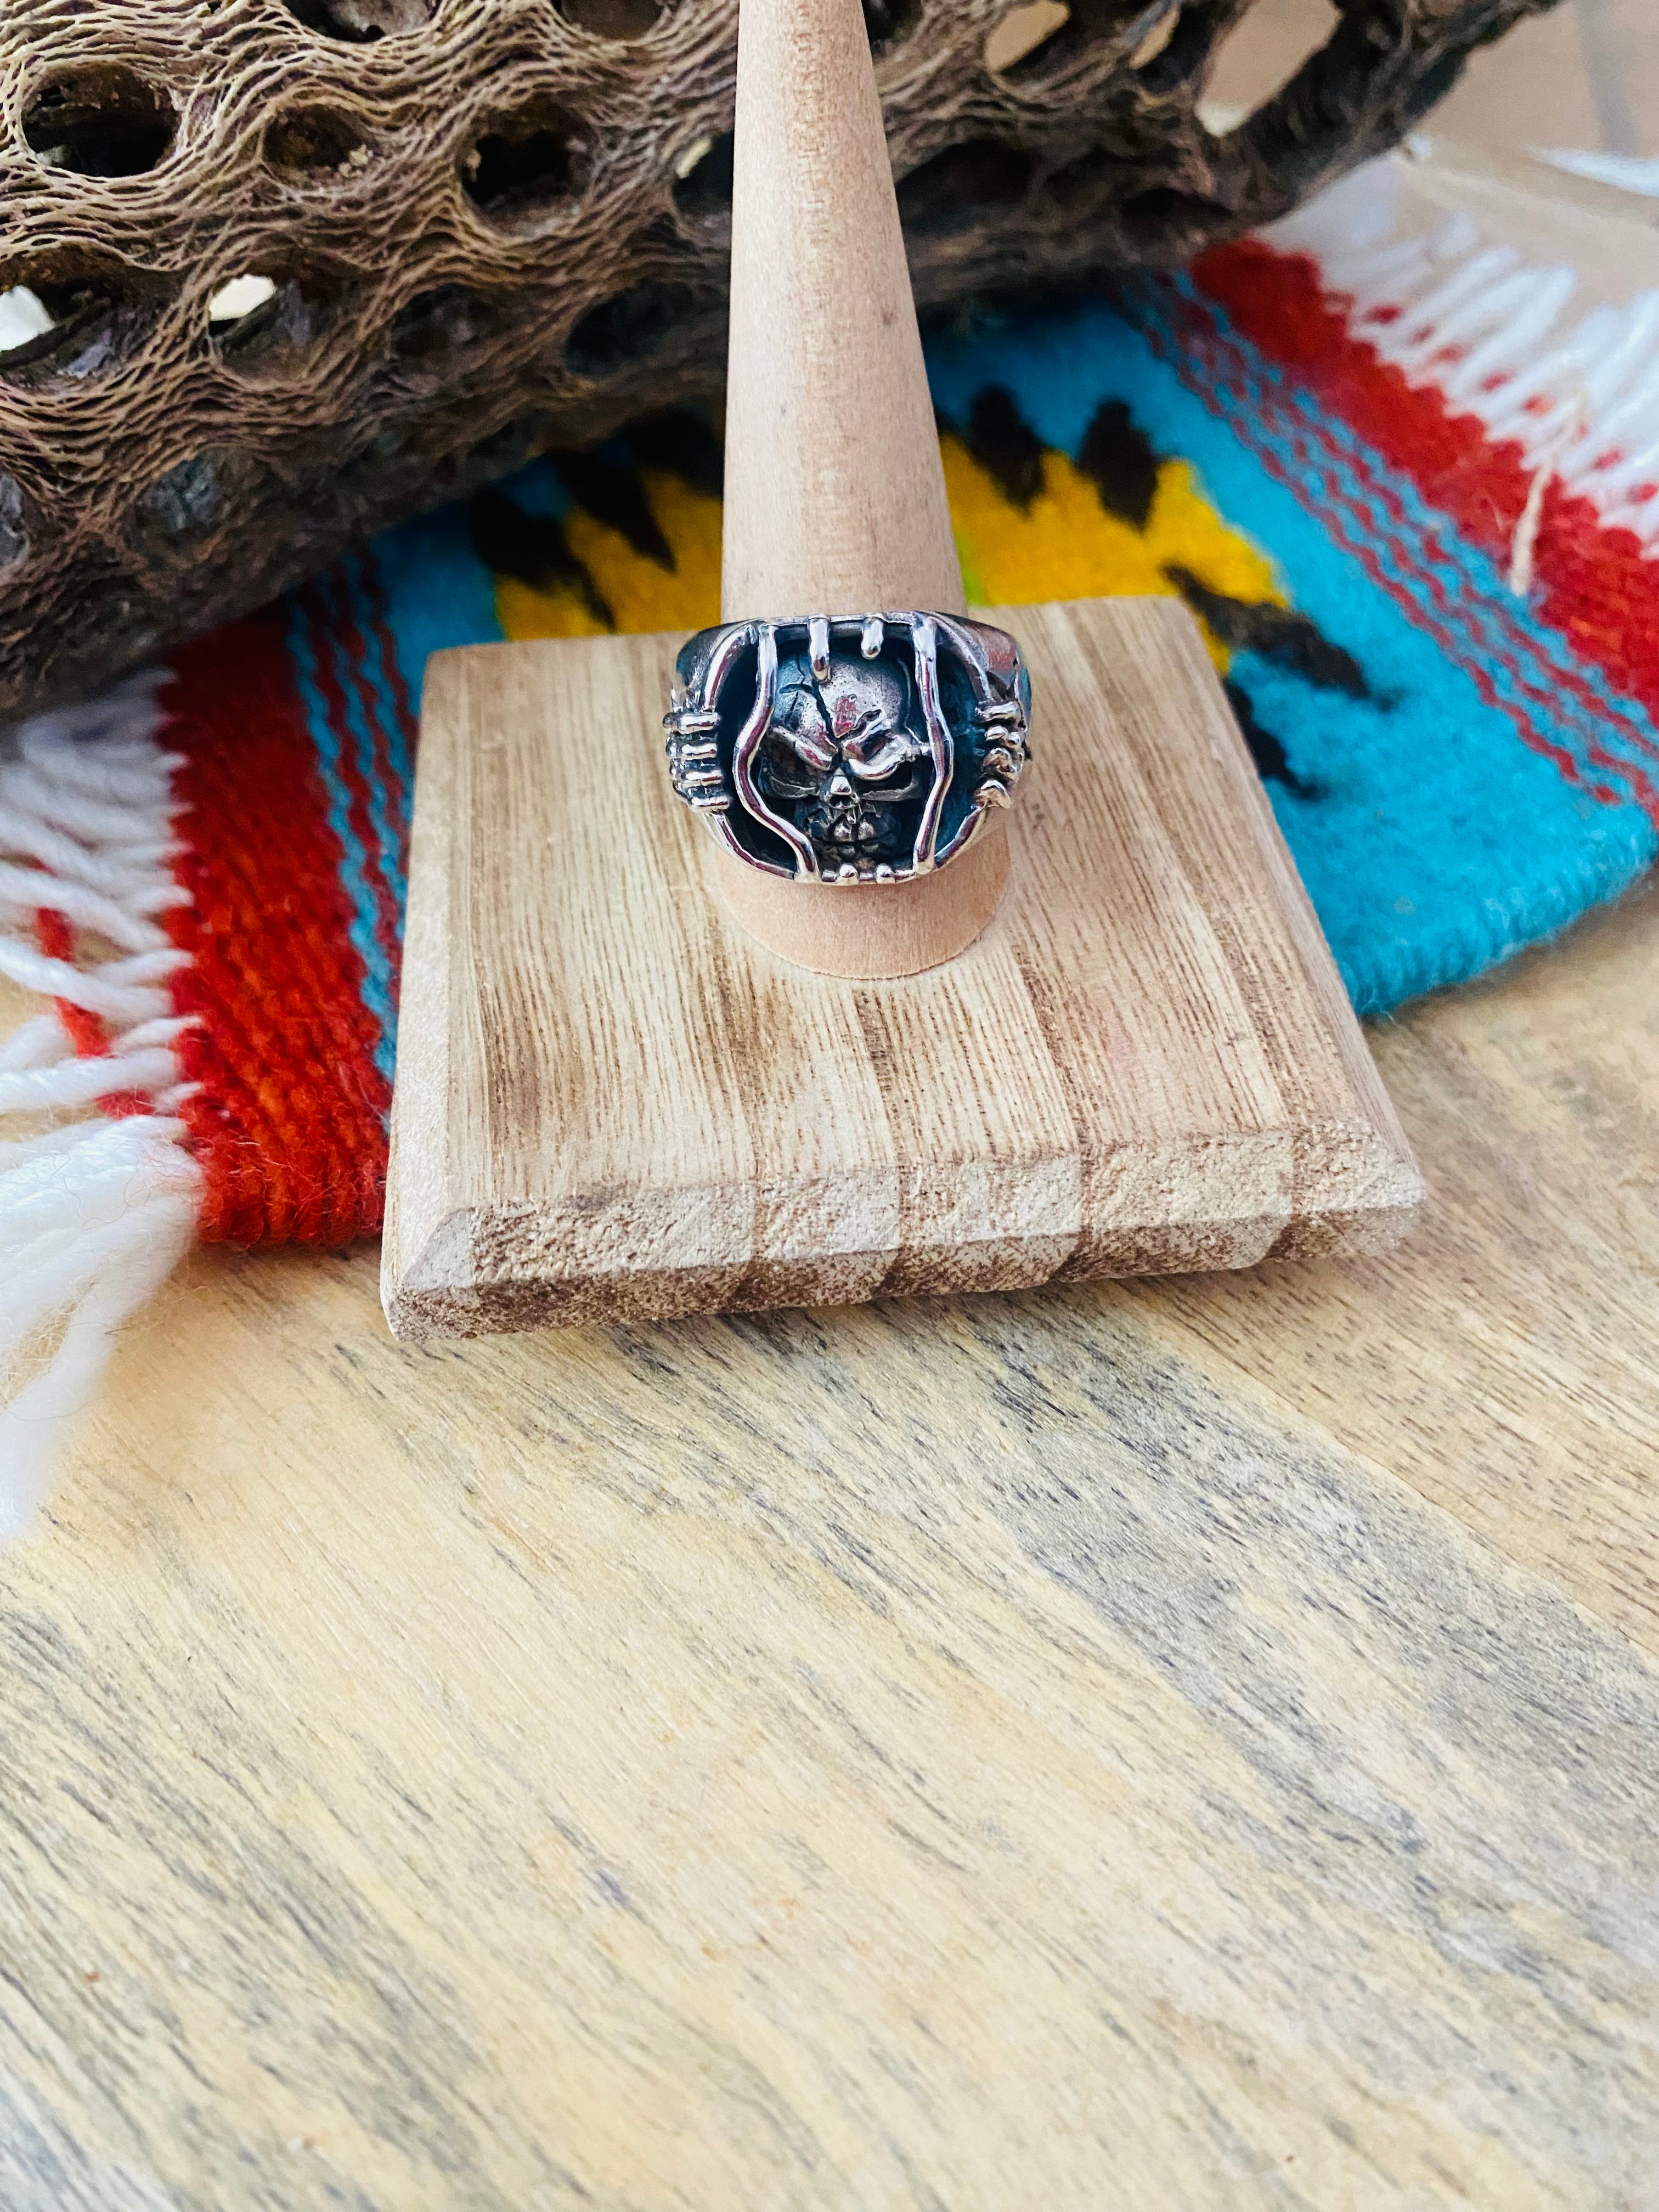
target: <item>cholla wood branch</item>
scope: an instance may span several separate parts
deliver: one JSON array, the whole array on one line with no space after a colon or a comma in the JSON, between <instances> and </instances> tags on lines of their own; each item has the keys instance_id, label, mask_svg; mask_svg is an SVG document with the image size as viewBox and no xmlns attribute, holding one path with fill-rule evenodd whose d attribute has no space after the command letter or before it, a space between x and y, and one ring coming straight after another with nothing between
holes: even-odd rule
<instances>
[{"instance_id":1,"label":"cholla wood branch","mask_svg":"<svg viewBox=\"0 0 1659 2212\"><path fill-rule=\"evenodd\" d=\"M641 412L718 392L723 361L737 0L8 0L0 11L0 714L85 690L191 632L261 603L360 533L471 489L542 447L579 444ZM1197 108L1217 46L1252 0L1075 0L1035 15L1005 0L866 0L916 289L924 310L990 290L1173 261L1288 209L1318 185L1395 141L1450 83L1468 51L1551 0L1345 0L1332 39L1266 106L1224 137L1206 129ZM1012 63L1011 15L1051 33Z\"/></svg>"}]
</instances>

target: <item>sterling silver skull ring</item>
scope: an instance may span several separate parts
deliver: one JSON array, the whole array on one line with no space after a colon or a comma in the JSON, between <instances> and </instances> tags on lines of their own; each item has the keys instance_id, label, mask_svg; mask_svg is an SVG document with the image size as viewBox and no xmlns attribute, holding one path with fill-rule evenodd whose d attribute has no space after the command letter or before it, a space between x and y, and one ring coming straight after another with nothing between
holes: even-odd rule
<instances>
[{"instance_id":1,"label":"sterling silver skull ring","mask_svg":"<svg viewBox=\"0 0 1659 2212\"><path fill-rule=\"evenodd\" d=\"M700 632L681 650L665 732L673 788L737 858L770 874L837 885L898 883L946 866L979 832L993 810L1007 807L1029 757L1030 682L1014 640L990 625L940 613L906 612L726 624Z\"/></svg>"}]
</instances>

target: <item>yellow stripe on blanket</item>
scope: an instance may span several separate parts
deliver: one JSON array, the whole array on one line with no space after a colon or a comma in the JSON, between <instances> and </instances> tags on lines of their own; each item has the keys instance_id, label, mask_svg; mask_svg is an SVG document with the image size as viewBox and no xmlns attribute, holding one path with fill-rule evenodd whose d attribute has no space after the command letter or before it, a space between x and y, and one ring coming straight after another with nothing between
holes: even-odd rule
<instances>
[{"instance_id":1,"label":"yellow stripe on blanket","mask_svg":"<svg viewBox=\"0 0 1659 2212\"><path fill-rule=\"evenodd\" d=\"M942 444L946 483L970 603L1015 605L1055 599L1131 594L1178 595L1169 571L1184 569L1216 592L1239 600L1285 605L1267 556L1227 524L1197 488L1189 465L1178 458L1162 460L1146 526L1140 530L1106 509L1096 486L1064 454L1044 453L1045 488L1024 510L1014 505L957 439L947 435ZM720 619L720 505L670 472L649 471L641 477L653 514L676 559L672 572L634 549L618 531L573 506L564 525L567 543L623 632L694 631ZM605 629L578 586L562 584L548 592L503 575L495 587L498 621L508 640L594 635ZM1208 648L1224 672L1231 656L1206 629Z\"/></svg>"},{"instance_id":2,"label":"yellow stripe on blanket","mask_svg":"<svg viewBox=\"0 0 1659 2212\"><path fill-rule=\"evenodd\" d=\"M574 506L565 520L565 537L571 551L585 567L622 633L695 631L720 620L720 502L696 490L672 473L647 470L640 475L650 508L676 559L672 573L632 547L620 532ZM576 589L562 586L548 593L513 579L500 576L496 583L496 617L507 640L601 635L604 629Z\"/></svg>"},{"instance_id":3,"label":"yellow stripe on blanket","mask_svg":"<svg viewBox=\"0 0 1659 2212\"><path fill-rule=\"evenodd\" d=\"M1196 487L1189 464L1177 458L1160 461L1151 511L1144 531L1108 511L1095 484L1062 453L1044 451L1044 489L1024 510L1014 505L959 441L949 435L941 442L947 488L969 599L977 604L1007 605L1113 595L1179 595L1167 571L1182 568L1218 593L1245 601L1286 605L1267 556L1226 523ZM1206 642L1224 673L1231 656L1206 627Z\"/></svg>"}]
</instances>

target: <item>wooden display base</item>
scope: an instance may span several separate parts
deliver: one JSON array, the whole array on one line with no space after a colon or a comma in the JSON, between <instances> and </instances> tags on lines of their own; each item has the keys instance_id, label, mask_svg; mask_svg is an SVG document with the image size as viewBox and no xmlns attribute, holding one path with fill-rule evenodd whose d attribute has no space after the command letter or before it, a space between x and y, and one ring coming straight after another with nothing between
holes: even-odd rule
<instances>
[{"instance_id":1,"label":"wooden display base","mask_svg":"<svg viewBox=\"0 0 1659 2212\"><path fill-rule=\"evenodd\" d=\"M390 1324L405 1338L1032 1285L1057 1278L1244 1267L1265 1257L1372 1252L1395 1241L1422 1200L1422 1183L1191 618L1172 600L1106 600L991 611L1024 647L1034 687L1034 763L1010 822L1012 882L986 933L948 964L899 981L853 982L792 967L746 936L712 892L714 842L671 793L658 729L678 637L634 636L471 649L440 655L428 669L412 863L382 1283Z\"/></svg>"}]
</instances>

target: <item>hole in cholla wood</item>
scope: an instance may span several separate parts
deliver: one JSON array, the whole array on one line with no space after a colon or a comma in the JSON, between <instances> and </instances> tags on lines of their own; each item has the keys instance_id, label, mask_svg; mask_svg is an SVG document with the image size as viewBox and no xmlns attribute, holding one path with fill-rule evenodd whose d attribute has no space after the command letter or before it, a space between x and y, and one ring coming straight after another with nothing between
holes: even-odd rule
<instances>
[{"instance_id":1,"label":"hole in cholla wood","mask_svg":"<svg viewBox=\"0 0 1659 2212\"><path fill-rule=\"evenodd\" d=\"M28 387L101 376L121 368L148 338L172 284L105 260L76 253L47 252L38 264L0 269L0 380Z\"/></svg>"},{"instance_id":2,"label":"hole in cholla wood","mask_svg":"<svg viewBox=\"0 0 1659 2212\"><path fill-rule=\"evenodd\" d=\"M21 283L0 293L0 366L9 354L30 344L54 328L55 319L35 292Z\"/></svg>"},{"instance_id":3,"label":"hole in cholla wood","mask_svg":"<svg viewBox=\"0 0 1659 2212\"><path fill-rule=\"evenodd\" d=\"M330 185L368 168L373 156L358 125L343 112L325 106L301 106L281 111L266 125L262 143L264 161L288 181Z\"/></svg>"},{"instance_id":4,"label":"hole in cholla wood","mask_svg":"<svg viewBox=\"0 0 1659 2212\"><path fill-rule=\"evenodd\" d=\"M1050 82L1097 53L1116 52L1124 69L1139 70L1167 46L1181 15L1182 0L1026 0L998 20L986 41L985 61L989 71L1022 87Z\"/></svg>"},{"instance_id":5,"label":"hole in cholla wood","mask_svg":"<svg viewBox=\"0 0 1659 2212\"><path fill-rule=\"evenodd\" d=\"M696 160L684 157L672 195L676 209L694 223L730 216L733 191L735 143L734 133L728 131L716 137L702 140L688 152L696 155Z\"/></svg>"},{"instance_id":6,"label":"hole in cholla wood","mask_svg":"<svg viewBox=\"0 0 1659 2212\"><path fill-rule=\"evenodd\" d=\"M23 114L23 136L30 149L46 164L88 177L111 179L142 175L156 167L173 143L175 124L170 100L130 70L118 66L93 66L52 77L35 91Z\"/></svg>"},{"instance_id":7,"label":"hole in cholla wood","mask_svg":"<svg viewBox=\"0 0 1659 2212\"><path fill-rule=\"evenodd\" d=\"M230 279L210 297L208 308L210 328L216 335L222 335L274 296L277 288L275 280L266 276L249 275Z\"/></svg>"},{"instance_id":8,"label":"hole in cholla wood","mask_svg":"<svg viewBox=\"0 0 1659 2212\"><path fill-rule=\"evenodd\" d=\"M919 0L863 0L863 11L872 52L878 57L914 27L919 13Z\"/></svg>"},{"instance_id":9,"label":"hole in cholla wood","mask_svg":"<svg viewBox=\"0 0 1659 2212\"><path fill-rule=\"evenodd\" d=\"M1172 0L1172 3L1162 7L1153 21L1144 31L1131 55L1131 66L1137 71L1145 71L1169 46L1179 26L1181 13L1180 0Z\"/></svg>"},{"instance_id":10,"label":"hole in cholla wood","mask_svg":"<svg viewBox=\"0 0 1659 2212\"><path fill-rule=\"evenodd\" d=\"M498 334L503 324L501 304L471 289L459 285L446 285L419 294L397 312L387 334L387 349L396 363L439 368L451 356Z\"/></svg>"},{"instance_id":11,"label":"hole in cholla wood","mask_svg":"<svg viewBox=\"0 0 1659 2212\"><path fill-rule=\"evenodd\" d=\"M566 19L600 38L615 40L629 40L641 37L654 27L663 12L658 0L556 0L559 13Z\"/></svg>"},{"instance_id":12,"label":"hole in cholla wood","mask_svg":"<svg viewBox=\"0 0 1659 2212\"><path fill-rule=\"evenodd\" d=\"M695 354L722 332L726 309L724 301L688 286L654 277L637 284L607 300L576 324L566 345L566 361L578 376L599 378L624 364L649 363L680 349Z\"/></svg>"},{"instance_id":13,"label":"hole in cholla wood","mask_svg":"<svg viewBox=\"0 0 1659 2212\"><path fill-rule=\"evenodd\" d=\"M1341 21L1332 0L1291 0L1291 4L1249 9L1217 42L1210 58L1201 112L1212 129L1227 130L1271 105L1308 62L1325 48Z\"/></svg>"},{"instance_id":14,"label":"hole in cholla wood","mask_svg":"<svg viewBox=\"0 0 1659 2212\"><path fill-rule=\"evenodd\" d=\"M461 181L470 200L498 228L513 230L530 229L549 208L579 191L585 140L577 120L556 105L538 98L511 112L490 118L460 161Z\"/></svg>"},{"instance_id":15,"label":"hole in cholla wood","mask_svg":"<svg viewBox=\"0 0 1659 2212\"><path fill-rule=\"evenodd\" d=\"M1006 71L1042 47L1071 21L1072 8L1062 0L1025 0L1025 3L1012 9L993 28L986 40L983 55L987 69L994 74Z\"/></svg>"},{"instance_id":16,"label":"hole in cholla wood","mask_svg":"<svg viewBox=\"0 0 1659 2212\"><path fill-rule=\"evenodd\" d=\"M142 527L164 538L181 539L198 537L211 526L220 514L222 498L219 471L212 455L201 453L180 462L139 495L135 508Z\"/></svg>"},{"instance_id":17,"label":"hole in cholla wood","mask_svg":"<svg viewBox=\"0 0 1659 2212\"><path fill-rule=\"evenodd\" d=\"M296 358L322 337L330 319L331 304L339 290L338 283L311 273L247 272L222 283L209 299L207 312L209 341L216 356L240 375L258 380L289 374Z\"/></svg>"},{"instance_id":18,"label":"hole in cholla wood","mask_svg":"<svg viewBox=\"0 0 1659 2212\"><path fill-rule=\"evenodd\" d=\"M129 545L147 572L158 579L179 573L201 556L202 545L222 529L228 517L267 481L269 472L255 455L238 445L216 444L189 453L137 493L126 534Z\"/></svg>"},{"instance_id":19,"label":"hole in cholla wood","mask_svg":"<svg viewBox=\"0 0 1659 2212\"><path fill-rule=\"evenodd\" d=\"M369 43L386 37L404 35L423 28L434 14L439 0L286 0L290 12L303 25L326 36L354 43Z\"/></svg>"}]
</instances>

